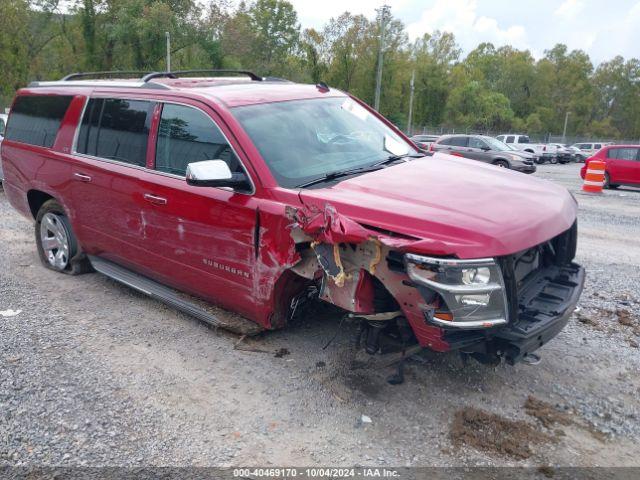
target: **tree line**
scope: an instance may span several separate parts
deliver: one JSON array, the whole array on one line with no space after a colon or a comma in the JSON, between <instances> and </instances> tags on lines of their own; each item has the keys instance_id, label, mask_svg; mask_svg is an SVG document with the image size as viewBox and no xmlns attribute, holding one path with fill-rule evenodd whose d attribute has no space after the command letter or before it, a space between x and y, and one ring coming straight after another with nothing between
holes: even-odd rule
<instances>
[{"instance_id":1,"label":"tree line","mask_svg":"<svg viewBox=\"0 0 640 480\"><path fill-rule=\"evenodd\" d=\"M640 60L616 56L595 67L587 54L558 43L536 60L529 51L482 43L464 57L453 33L435 31L411 42L401 21L392 17L385 21L345 12L327 22L322 29L301 28L295 8L286 0L258 0L236 3L229 0L215 0L205 5L193 0L0 0L0 107L9 105L15 90L33 80L56 79L75 71L124 70L146 71L165 70L165 31L171 34L172 69L220 68L249 69L266 76L277 76L303 82L323 82L356 95L371 105L374 101L378 52L383 38L383 66L380 111L403 129L407 127L411 78L415 77L412 124L483 131L513 131L533 133L562 132L567 112L569 134L606 138L640 139Z\"/></svg>"}]
</instances>

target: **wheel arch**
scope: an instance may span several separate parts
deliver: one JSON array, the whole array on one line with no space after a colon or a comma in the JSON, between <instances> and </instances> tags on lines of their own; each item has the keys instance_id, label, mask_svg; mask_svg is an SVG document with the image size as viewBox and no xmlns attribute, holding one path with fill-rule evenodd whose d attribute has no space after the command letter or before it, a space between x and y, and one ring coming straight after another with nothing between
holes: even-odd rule
<instances>
[{"instance_id":1,"label":"wheel arch","mask_svg":"<svg viewBox=\"0 0 640 480\"><path fill-rule=\"evenodd\" d=\"M508 168L511 169L511 163L505 158L499 157L492 159L492 164L495 165L499 162L503 162L507 164Z\"/></svg>"},{"instance_id":2,"label":"wheel arch","mask_svg":"<svg viewBox=\"0 0 640 480\"><path fill-rule=\"evenodd\" d=\"M40 190L32 189L27 192L27 202L32 215L34 219L36 219L38 212L44 203L52 199L60 201L50 194Z\"/></svg>"}]
</instances>

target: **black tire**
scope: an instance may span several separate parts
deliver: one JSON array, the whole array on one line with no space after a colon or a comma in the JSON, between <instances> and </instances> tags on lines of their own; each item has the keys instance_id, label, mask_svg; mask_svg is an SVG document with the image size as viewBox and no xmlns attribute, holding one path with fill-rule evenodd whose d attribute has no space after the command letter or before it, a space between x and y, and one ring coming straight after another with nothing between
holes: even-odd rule
<instances>
[{"instance_id":1,"label":"black tire","mask_svg":"<svg viewBox=\"0 0 640 480\"><path fill-rule=\"evenodd\" d=\"M495 160L493 163L493 165L503 168L509 169L510 167L507 161L503 160Z\"/></svg>"},{"instance_id":2,"label":"black tire","mask_svg":"<svg viewBox=\"0 0 640 480\"><path fill-rule=\"evenodd\" d=\"M552 156L549 161L552 164L557 164L558 162L558 158L556 156Z\"/></svg>"},{"instance_id":3,"label":"black tire","mask_svg":"<svg viewBox=\"0 0 640 480\"><path fill-rule=\"evenodd\" d=\"M54 198L43 204L36 216L35 229L36 244L40 260L46 268L62 273L76 275L92 271L90 263L82 251L64 209ZM43 247L44 237L51 240L59 245L50 248ZM51 230L46 226L51 224ZM64 242L65 248L60 247Z\"/></svg>"},{"instance_id":4,"label":"black tire","mask_svg":"<svg viewBox=\"0 0 640 480\"><path fill-rule=\"evenodd\" d=\"M617 184L611 184L610 182L610 178L608 172L605 172L604 179L603 189L616 189L620 186Z\"/></svg>"}]
</instances>

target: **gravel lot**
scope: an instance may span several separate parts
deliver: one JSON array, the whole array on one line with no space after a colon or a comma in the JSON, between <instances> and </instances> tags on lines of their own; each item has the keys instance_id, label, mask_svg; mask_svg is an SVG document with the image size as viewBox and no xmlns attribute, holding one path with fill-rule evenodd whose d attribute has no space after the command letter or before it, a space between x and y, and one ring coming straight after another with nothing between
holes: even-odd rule
<instances>
[{"instance_id":1,"label":"gravel lot","mask_svg":"<svg viewBox=\"0 0 640 480\"><path fill-rule=\"evenodd\" d=\"M31 223L14 213L0 189L0 311L21 310L16 316L0 317L0 465L64 465L119 466L182 465L213 466L246 465L386 465L390 466L545 465L640 465L640 459L640 223L640 190L623 188L596 196L581 195L577 164L540 166L537 175L561 183L574 192L580 204L578 261L588 268L588 281L579 308L564 331L541 351L541 364L489 367L471 363L465 367L457 355L422 354L407 365L407 381L398 387L386 384L387 370L346 370L341 361L349 325L325 351L321 348L334 334L339 322L320 313L285 331L273 332L240 345L257 351L234 349L238 336L211 330L199 322L117 284L96 273L72 278L43 269L37 258ZM488 439L471 438L463 429L478 418L472 407L481 410L480 421L501 422ZM512 440L523 443L524 453L502 448L498 438L511 425L531 436ZM545 415L533 407L531 397L549 404ZM273 352L286 347L288 355L275 356Z\"/></svg>"}]
</instances>

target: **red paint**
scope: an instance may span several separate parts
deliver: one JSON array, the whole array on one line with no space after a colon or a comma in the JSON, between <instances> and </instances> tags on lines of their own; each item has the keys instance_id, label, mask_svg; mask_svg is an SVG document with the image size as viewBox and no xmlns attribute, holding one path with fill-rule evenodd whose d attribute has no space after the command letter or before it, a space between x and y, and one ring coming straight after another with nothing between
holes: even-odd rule
<instances>
[{"instance_id":1,"label":"red paint","mask_svg":"<svg viewBox=\"0 0 640 480\"><path fill-rule=\"evenodd\" d=\"M471 161L438 154L342 181L330 187L299 191L280 188L252 142L232 115L230 107L257 103L346 95L341 92L288 83L248 83L201 87L213 81L162 79L172 90L158 90L131 88L47 87L20 90L21 94L76 95L63 121L53 148L35 147L5 140L2 146L6 194L11 204L23 214L31 217L26 193L36 190L57 198L65 208L84 251L102 256L177 288L236 311L268 328L282 326L288 299L304 285L288 269L301 259L291 236L292 222L288 210L298 209L296 220L303 231L321 242L361 242L373 237L393 249L431 255L451 255L463 258L486 257L514 253L547 240L570 227L576 217L576 205L565 189L535 178ZM218 124L244 164L256 188L251 196L223 189L190 187L182 179L154 173L153 165L160 106L154 111L147 153L147 170L78 156L71 153L73 138L88 96L176 102L199 107ZM421 344L440 351L448 349L439 329L425 324L422 311L424 303L416 289L403 283L407 275L389 271L381 281L397 300ZM360 310L370 310L372 292L367 273L357 287ZM166 205L151 204L144 195L165 198ZM90 182L79 181L76 173L92 178ZM373 116L378 114L361 103Z\"/></svg>"},{"instance_id":2,"label":"red paint","mask_svg":"<svg viewBox=\"0 0 640 480\"><path fill-rule=\"evenodd\" d=\"M589 162L593 160L598 160L605 163L605 170L609 177L610 184L617 185L640 185L640 145L609 145L603 147L593 156L587 159L580 171L581 178L584 179L588 168ZM633 149L637 152L635 158L627 158L623 159L614 157L620 156L615 153L618 149Z\"/></svg>"}]
</instances>

